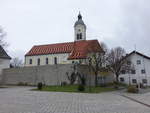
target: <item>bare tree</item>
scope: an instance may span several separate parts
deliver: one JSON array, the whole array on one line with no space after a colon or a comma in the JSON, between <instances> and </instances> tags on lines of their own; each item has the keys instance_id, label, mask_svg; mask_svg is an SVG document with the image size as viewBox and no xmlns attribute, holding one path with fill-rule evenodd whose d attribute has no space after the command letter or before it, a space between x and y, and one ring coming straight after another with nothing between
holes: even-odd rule
<instances>
[{"instance_id":1,"label":"bare tree","mask_svg":"<svg viewBox=\"0 0 150 113\"><path fill-rule=\"evenodd\" d=\"M0 25L0 46L5 47L9 46L8 45L7 41L6 43L5 41L6 33Z\"/></svg>"},{"instance_id":2,"label":"bare tree","mask_svg":"<svg viewBox=\"0 0 150 113\"><path fill-rule=\"evenodd\" d=\"M23 66L23 64L22 60L21 60L18 58L13 58L11 62L11 66L14 67L19 67Z\"/></svg>"},{"instance_id":3,"label":"bare tree","mask_svg":"<svg viewBox=\"0 0 150 113\"><path fill-rule=\"evenodd\" d=\"M93 72L94 72L95 78L95 86L99 85L98 84L98 73L101 69L101 68L105 66L105 64L106 58L105 53L107 53L108 49L105 43L101 42L103 43L100 44L102 48L102 51L91 53L89 59L90 65L89 65Z\"/></svg>"},{"instance_id":4,"label":"bare tree","mask_svg":"<svg viewBox=\"0 0 150 113\"><path fill-rule=\"evenodd\" d=\"M86 86L86 78L85 74L83 74L77 73L78 77L80 81L80 84L84 86L85 84Z\"/></svg>"},{"instance_id":5,"label":"bare tree","mask_svg":"<svg viewBox=\"0 0 150 113\"><path fill-rule=\"evenodd\" d=\"M77 76L73 71L70 75L67 71L66 73L67 77L70 83L70 85L73 85L76 80Z\"/></svg>"},{"instance_id":6,"label":"bare tree","mask_svg":"<svg viewBox=\"0 0 150 113\"><path fill-rule=\"evenodd\" d=\"M66 72L67 77L71 85L73 85L76 80L78 75L77 68L77 64L74 64L72 68L73 68L73 72L72 70L71 74L68 72Z\"/></svg>"},{"instance_id":7,"label":"bare tree","mask_svg":"<svg viewBox=\"0 0 150 113\"><path fill-rule=\"evenodd\" d=\"M120 47L116 47L116 48L111 49L109 53L108 52L107 61L107 66L109 69L111 71L115 74L116 78L116 82L120 82L119 81L118 79L122 69L126 70L127 69L127 65L125 57L126 53L124 49ZM129 67L128 68L129 70Z\"/></svg>"},{"instance_id":8,"label":"bare tree","mask_svg":"<svg viewBox=\"0 0 150 113\"><path fill-rule=\"evenodd\" d=\"M101 47L105 53L105 56L107 54L109 50L107 46L104 42L102 42L100 43Z\"/></svg>"}]
</instances>

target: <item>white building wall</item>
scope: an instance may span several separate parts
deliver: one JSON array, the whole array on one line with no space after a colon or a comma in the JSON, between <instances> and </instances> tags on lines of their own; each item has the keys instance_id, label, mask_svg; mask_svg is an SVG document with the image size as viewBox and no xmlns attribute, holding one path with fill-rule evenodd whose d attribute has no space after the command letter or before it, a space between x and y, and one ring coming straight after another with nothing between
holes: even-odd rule
<instances>
[{"instance_id":1,"label":"white building wall","mask_svg":"<svg viewBox=\"0 0 150 113\"><path fill-rule=\"evenodd\" d=\"M1 74L3 69L11 67L10 66L10 59L0 59L0 74Z\"/></svg>"},{"instance_id":2,"label":"white building wall","mask_svg":"<svg viewBox=\"0 0 150 113\"><path fill-rule=\"evenodd\" d=\"M44 55L30 56L25 56L25 66L37 66L37 60L40 59L40 65L46 65L46 58L48 58L48 63L49 65L53 65L54 63L54 59L56 56L57 60L57 64L71 64L73 60L69 60L67 59L70 54L69 53L65 53L63 54L54 54ZM32 64L30 64L30 59L32 59ZM75 60L73 61L77 61L79 60Z\"/></svg>"},{"instance_id":3,"label":"white building wall","mask_svg":"<svg viewBox=\"0 0 150 113\"><path fill-rule=\"evenodd\" d=\"M131 84L135 84L132 82L132 79L136 79L137 81L137 83L143 83L142 79L147 79L147 84L143 84L145 85L149 85L150 87L150 59L148 59L144 57L137 54L133 54L127 59L131 59L130 60L134 66L135 71L136 69L136 74L121 74L119 78L122 78L120 77L124 78L124 83L125 83L129 84L129 80ZM147 72L144 74L142 74L141 71L143 69ZM137 64L137 60L140 60L141 62L141 64Z\"/></svg>"},{"instance_id":4,"label":"white building wall","mask_svg":"<svg viewBox=\"0 0 150 113\"><path fill-rule=\"evenodd\" d=\"M44 55L30 56L25 56L25 66L36 66L38 62L37 61L39 58L40 60L40 65L46 65L46 58L48 58L48 64L54 64L54 60L55 56L57 59L57 63L60 64L66 64L72 62L67 60L69 54L67 53L64 54L54 54ZM28 63L30 62L30 59L32 59L32 64Z\"/></svg>"}]
</instances>

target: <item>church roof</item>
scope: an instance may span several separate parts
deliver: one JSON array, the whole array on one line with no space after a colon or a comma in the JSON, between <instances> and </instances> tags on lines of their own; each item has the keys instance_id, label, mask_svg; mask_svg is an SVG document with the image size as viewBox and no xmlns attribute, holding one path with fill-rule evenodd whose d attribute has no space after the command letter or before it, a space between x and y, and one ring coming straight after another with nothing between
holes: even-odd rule
<instances>
[{"instance_id":1,"label":"church roof","mask_svg":"<svg viewBox=\"0 0 150 113\"><path fill-rule=\"evenodd\" d=\"M6 52L3 48L4 47L0 46L0 58L5 59L11 59L11 58Z\"/></svg>"},{"instance_id":2,"label":"church roof","mask_svg":"<svg viewBox=\"0 0 150 113\"><path fill-rule=\"evenodd\" d=\"M45 45L41 45L33 46L31 49L25 56L31 56L42 55L51 54L55 54L70 53L70 57L69 55L68 59L84 59L86 58L88 53L91 52L98 52L103 51L98 41L99 40L83 40L81 41L69 42L63 43L51 44Z\"/></svg>"},{"instance_id":3,"label":"church roof","mask_svg":"<svg viewBox=\"0 0 150 113\"><path fill-rule=\"evenodd\" d=\"M71 53L71 54L68 59L83 59L87 57L88 53L93 52L102 52L103 51L98 41L96 40L81 40L83 41L78 41L74 42L74 48Z\"/></svg>"}]
</instances>

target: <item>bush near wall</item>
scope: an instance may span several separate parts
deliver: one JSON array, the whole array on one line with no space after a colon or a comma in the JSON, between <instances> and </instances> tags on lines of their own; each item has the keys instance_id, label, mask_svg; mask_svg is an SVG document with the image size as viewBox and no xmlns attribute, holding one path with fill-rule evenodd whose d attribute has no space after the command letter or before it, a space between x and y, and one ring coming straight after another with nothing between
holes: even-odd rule
<instances>
[{"instance_id":1,"label":"bush near wall","mask_svg":"<svg viewBox=\"0 0 150 113\"><path fill-rule=\"evenodd\" d=\"M138 89L136 86L130 85L129 87L128 85L127 92L132 93L138 93L139 90Z\"/></svg>"}]
</instances>

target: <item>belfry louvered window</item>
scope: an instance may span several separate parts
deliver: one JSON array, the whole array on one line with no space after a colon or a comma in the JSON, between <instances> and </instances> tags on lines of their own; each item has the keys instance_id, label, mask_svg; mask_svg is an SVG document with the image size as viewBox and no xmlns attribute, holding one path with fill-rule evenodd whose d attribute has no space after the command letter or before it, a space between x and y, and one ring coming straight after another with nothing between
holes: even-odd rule
<instances>
[{"instance_id":1,"label":"belfry louvered window","mask_svg":"<svg viewBox=\"0 0 150 113\"><path fill-rule=\"evenodd\" d=\"M77 34L77 40L82 39L82 33L78 33L80 34Z\"/></svg>"},{"instance_id":2,"label":"belfry louvered window","mask_svg":"<svg viewBox=\"0 0 150 113\"><path fill-rule=\"evenodd\" d=\"M77 34L77 40L81 39L80 38L80 34Z\"/></svg>"},{"instance_id":3,"label":"belfry louvered window","mask_svg":"<svg viewBox=\"0 0 150 113\"><path fill-rule=\"evenodd\" d=\"M82 33L79 34L80 39L82 39Z\"/></svg>"}]
</instances>

